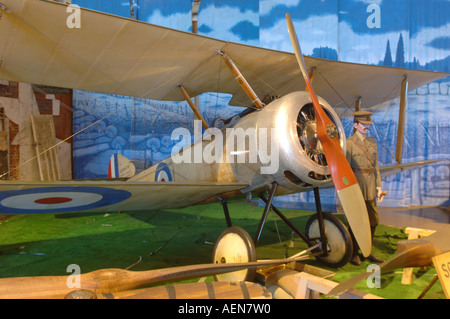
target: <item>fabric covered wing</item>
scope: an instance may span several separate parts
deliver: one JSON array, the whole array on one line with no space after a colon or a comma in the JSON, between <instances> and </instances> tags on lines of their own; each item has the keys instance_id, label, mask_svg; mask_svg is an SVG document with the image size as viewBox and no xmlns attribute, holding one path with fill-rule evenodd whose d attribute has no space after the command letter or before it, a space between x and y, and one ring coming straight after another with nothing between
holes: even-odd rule
<instances>
[{"instance_id":1,"label":"fabric covered wing","mask_svg":"<svg viewBox=\"0 0 450 319\"><path fill-rule=\"evenodd\" d=\"M436 160L425 160L421 161L404 163L398 164L389 165L389 166L380 167L380 174L382 178L389 176L406 171L412 169L420 167L442 161L444 161L444 159L438 159Z\"/></svg>"},{"instance_id":2,"label":"fabric covered wing","mask_svg":"<svg viewBox=\"0 0 450 319\"><path fill-rule=\"evenodd\" d=\"M227 42L84 9L81 13L81 28L68 28L66 22L71 12L66 12L67 6L59 3L41 0L2 0L0 27L0 80L21 81L35 84L62 87L170 101L185 100L177 86L183 85L192 97L205 92L221 92L233 95L230 105L250 106L250 101L233 77L215 50L223 50L233 59L260 98L266 95L282 95L305 88L304 83L293 54ZM408 75L410 91L449 74L441 73L381 67L338 62L306 57L306 64L317 68L314 84L315 91L333 106L352 106L357 97L362 97L364 107L372 106L399 96L401 80Z\"/></svg>"},{"instance_id":3,"label":"fabric covered wing","mask_svg":"<svg viewBox=\"0 0 450 319\"><path fill-rule=\"evenodd\" d=\"M217 197L226 196L249 186L245 184L205 183L125 182L103 181L67 181L45 182L28 182L20 181L4 182L0 183L0 214L58 213L63 212L91 211L93 212L124 211L173 208L183 207L217 199Z\"/></svg>"}]
</instances>

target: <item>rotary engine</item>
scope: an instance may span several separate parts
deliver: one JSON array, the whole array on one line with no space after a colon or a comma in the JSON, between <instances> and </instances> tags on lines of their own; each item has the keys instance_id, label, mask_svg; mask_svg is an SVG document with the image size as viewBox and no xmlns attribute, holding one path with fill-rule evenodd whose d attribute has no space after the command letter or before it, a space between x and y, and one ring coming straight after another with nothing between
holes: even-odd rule
<instances>
[{"instance_id":1,"label":"rotary engine","mask_svg":"<svg viewBox=\"0 0 450 319\"><path fill-rule=\"evenodd\" d=\"M261 110L253 112L242 119L233 127L236 137L241 133L249 133L248 128L255 128L255 134L247 134L248 138L244 143L234 143L230 146L230 139L227 135L227 144L230 154L241 156L241 160L231 164L233 172L238 182L243 182L251 184L245 191L257 191L276 181L279 185L277 191L278 195L296 192L331 181L331 177L322 146L316 135L316 128L315 115L309 92L294 92L274 101ZM346 151L346 140L343 127L336 113L326 101L319 97L319 102L327 115L337 127L341 148ZM251 158L256 150L257 156Z\"/></svg>"}]
</instances>

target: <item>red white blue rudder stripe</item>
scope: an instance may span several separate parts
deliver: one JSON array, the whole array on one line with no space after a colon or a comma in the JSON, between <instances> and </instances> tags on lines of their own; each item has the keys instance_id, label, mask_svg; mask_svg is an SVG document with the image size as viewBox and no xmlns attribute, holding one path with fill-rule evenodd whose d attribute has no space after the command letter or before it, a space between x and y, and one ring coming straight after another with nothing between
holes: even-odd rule
<instances>
[{"instance_id":1,"label":"red white blue rudder stripe","mask_svg":"<svg viewBox=\"0 0 450 319\"><path fill-rule=\"evenodd\" d=\"M112 155L109 163L108 170L108 176L109 178L113 178L126 177L126 178L134 176L136 171L135 168L134 164L128 159L124 156L118 153Z\"/></svg>"}]
</instances>

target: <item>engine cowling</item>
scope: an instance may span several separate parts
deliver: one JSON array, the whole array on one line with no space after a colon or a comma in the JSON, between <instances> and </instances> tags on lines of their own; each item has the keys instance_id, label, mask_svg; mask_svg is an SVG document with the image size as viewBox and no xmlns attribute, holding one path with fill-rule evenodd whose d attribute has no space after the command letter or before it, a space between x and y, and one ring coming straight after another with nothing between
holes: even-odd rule
<instances>
[{"instance_id":1,"label":"engine cowling","mask_svg":"<svg viewBox=\"0 0 450 319\"><path fill-rule=\"evenodd\" d=\"M321 144L316 135L316 128L315 115L309 92L294 92L272 102L263 109L252 113L243 118L233 127L235 134L247 132L249 128L255 128L256 134L248 134L248 139L244 145L233 144L230 153L234 154L245 155L245 160L231 165L237 181L251 184L247 191L254 191L261 189L273 182L279 183L277 194L289 194L307 188L318 186L331 180L330 172ZM319 103L336 126L338 131L340 144L345 153L346 147L346 139L344 130L339 118L333 109L325 100L319 97ZM252 159L252 152L251 145L256 145L257 157ZM227 136L227 147L230 148L230 141L234 137Z\"/></svg>"}]
</instances>

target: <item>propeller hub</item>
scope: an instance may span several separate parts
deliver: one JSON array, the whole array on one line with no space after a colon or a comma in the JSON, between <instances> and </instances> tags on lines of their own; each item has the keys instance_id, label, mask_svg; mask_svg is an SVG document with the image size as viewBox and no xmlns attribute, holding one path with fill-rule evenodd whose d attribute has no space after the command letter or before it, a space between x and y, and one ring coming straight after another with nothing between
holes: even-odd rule
<instances>
[{"instance_id":1,"label":"propeller hub","mask_svg":"<svg viewBox=\"0 0 450 319\"><path fill-rule=\"evenodd\" d=\"M329 137L333 139L337 138L339 133L336 126L332 124L328 124L326 128L326 131Z\"/></svg>"},{"instance_id":2,"label":"propeller hub","mask_svg":"<svg viewBox=\"0 0 450 319\"><path fill-rule=\"evenodd\" d=\"M317 134L317 126L315 121L308 121L303 125L301 135L301 139L306 148L307 148L308 152L315 154L319 154L323 153L323 150L322 145L319 140Z\"/></svg>"}]
</instances>

